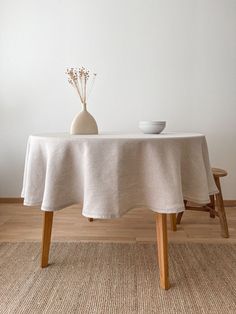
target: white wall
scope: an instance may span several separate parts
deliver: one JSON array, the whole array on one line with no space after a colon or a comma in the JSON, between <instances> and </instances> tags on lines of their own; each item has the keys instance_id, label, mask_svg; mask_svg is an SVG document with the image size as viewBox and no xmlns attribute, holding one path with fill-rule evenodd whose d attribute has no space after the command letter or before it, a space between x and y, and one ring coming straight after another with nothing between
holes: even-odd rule
<instances>
[{"instance_id":1,"label":"white wall","mask_svg":"<svg viewBox=\"0 0 236 314\"><path fill-rule=\"evenodd\" d=\"M97 81L88 105L89 110L97 120L101 131L137 131L138 121L146 119L167 120L169 131L195 131L204 133L207 137L212 164L227 169L230 175L223 180L223 189L226 199L236 199L236 59L236 0L32 0L0 0L0 134L1 140L0 151L0 197L20 196L27 137L33 133L63 131L67 131L76 112L80 110L79 98L69 84L64 73L66 67L84 65L98 73Z\"/></svg>"}]
</instances>

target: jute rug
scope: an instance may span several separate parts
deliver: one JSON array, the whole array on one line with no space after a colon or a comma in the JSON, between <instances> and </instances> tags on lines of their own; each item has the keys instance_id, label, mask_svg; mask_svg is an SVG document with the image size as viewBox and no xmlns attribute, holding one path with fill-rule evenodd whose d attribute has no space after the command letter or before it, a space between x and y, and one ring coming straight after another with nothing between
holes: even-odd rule
<instances>
[{"instance_id":1,"label":"jute rug","mask_svg":"<svg viewBox=\"0 0 236 314\"><path fill-rule=\"evenodd\" d=\"M165 292L159 288L159 273L156 261L156 244L74 243L56 243L52 245L50 257L51 265L45 269L40 269L40 243L1 243L0 248L0 313L41 313L99 313L103 314L110 313L143 313L147 314L152 313L221 313L236 313L236 246L232 244L170 244L169 256L171 289Z\"/></svg>"}]
</instances>

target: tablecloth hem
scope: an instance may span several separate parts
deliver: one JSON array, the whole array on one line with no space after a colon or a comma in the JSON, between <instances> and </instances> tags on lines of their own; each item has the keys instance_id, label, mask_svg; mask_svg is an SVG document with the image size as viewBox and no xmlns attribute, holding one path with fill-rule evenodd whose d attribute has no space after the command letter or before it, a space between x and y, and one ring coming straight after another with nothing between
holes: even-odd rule
<instances>
[{"instance_id":1,"label":"tablecloth hem","mask_svg":"<svg viewBox=\"0 0 236 314\"><path fill-rule=\"evenodd\" d=\"M27 202L23 201L23 205L26 206L39 206L43 203L41 202Z\"/></svg>"},{"instance_id":2,"label":"tablecloth hem","mask_svg":"<svg viewBox=\"0 0 236 314\"><path fill-rule=\"evenodd\" d=\"M25 202L24 200L23 205L26 206L40 206L41 204L41 210L44 211L58 211L66 208L67 207L74 205L82 205L79 203L75 202L69 203L59 207L54 208L50 208L48 207L42 206L42 202Z\"/></svg>"},{"instance_id":3,"label":"tablecloth hem","mask_svg":"<svg viewBox=\"0 0 236 314\"><path fill-rule=\"evenodd\" d=\"M140 204L129 208L123 211L119 215L115 214L116 215L96 215L86 212L82 209L82 214L84 217L98 219L112 219L119 218L126 214L128 212L133 209L142 208L146 208L154 212L170 214L171 213L178 213L184 211L185 209L183 205L174 206L174 207L166 209L157 209L151 206L143 205L144 204ZM55 208L51 208L43 206L41 208L42 211L58 211L70 206L75 205L77 204L83 206L79 203L75 202L76 203L70 203L66 205L59 207ZM43 204L40 202L25 202L24 200L23 205L26 206L39 206Z\"/></svg>"},{"instance_id":4,"label":"tablecloth hem","mask_svg":"<svg viewBox=\"0 0 236 314\"><path fill-rule=\"evenodd\" d=\"M210 199L199 199L189 196L183 195L183 199L187 201L196 203L201 204L208 204L210 201ZM210 196L211 195L215 195L215 194L219 193L218 190L213 191L209 192L208 196L209 195Z\"/></svg>"},{"instance_id":5,"label":"tablecloth hem","mask_svg":"<svg viewBox=\"0 0 236 314\"><path fill-rule=\"evenodd\" d=\"M125 210L124 210L118 214L108 215L95 215L88 212L86 212L82 207L82 215L89 218L100 219L108 219L119 218L121 217L131 210L137 208L147 208L154 212L161 213L171 214L172 213L177 213L181 212L185 210L185 208L183 204L179 204L171 207L169 208L156 208L153 206L149 206L145 204L137 204ZM75 205L77 204L82 206L82 204L78 202L73 202L67 203L62 206L53 208L44 206L42 206L42 201L29 202L24 200L23 204L26 206L40 206L41 204L41 210L44 211L58 211L70 206ZM204 199L200 200L190 196L183 195L184 200L200 204L207 204L209 203L209 199ZM213 192L210 192L209 195L211 195L219 192L217 191ZM120 212L116 210L115 212Z\"/></svg>"},{"instance_id":6,"label":"tablecloth hem","mask_svg":"<svg viewBox=\"0 0 236 314\"><path fill-rule=\"evenodd\" d=\"M122 213L110 215L98 215L84 211L82 209L82 215L87 218L102 219L113 219L120 218L128 212L133 209L142 208L146 208L156 213L170 214L175 213L183 212L185 209L184 205L182 205L174 206L173 208L163 209L158 208L158 209L151 206L140 204L139 204L122 211Z\"/></svg>"}]
</instances>

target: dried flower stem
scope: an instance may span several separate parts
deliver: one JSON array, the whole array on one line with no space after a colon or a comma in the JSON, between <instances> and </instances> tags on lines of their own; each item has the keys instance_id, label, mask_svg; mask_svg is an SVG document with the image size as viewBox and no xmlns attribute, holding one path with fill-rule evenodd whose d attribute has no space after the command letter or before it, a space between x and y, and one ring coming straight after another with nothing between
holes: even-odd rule
<instances>
[{"instance_id":1,"label":"dried flower stem","mask_svg":"<svg viewBox=\"0 0 236 314\"><path fill-rule=\"evenodd\" d=\"M71 85L75 88L79 96L84 109L86 110L86 104L88 95L87 92L87 84L89 77L89 71L82 67L77 71L77 70L73 68L67 69L66 73L68 76L68 80ZM93 87L96 75L97 74L94 74L92 83L91 85L89 94L90 94L92 87Z\"/></svg>"},{"instance_id":2,"label":"dried flower stem","mask_svg":"<svg viewBox=\"0 0 236 314\"><path fill-rule=\"evenodd\" d=\"M83 93L83 85L82 76L79 76L79 79L78 84L80 85L80 89L82 98L82 105L83 103L84 96Z\"/></svg>"},{"instance_id":3,"label":"dried flower stem","mask_svg":"<svg viewBox=\"0 0 236 314\"><path fill-rule=\"evenodd\" d=\"M84 84L84 104L86 107L86 88L87 80L85 77Z\"/></svg>"},{"instance_id":4,"label":"dried flower stem","mask_svg":"<svg viewBox=\"0 0 236 314\"><path fill-rule=\"evenodd\" d=\"M94 73L93 76L92 82L91 82L89 90L87 94L87 97L89 97L93 88L95 82L96 76L98 74Z\"/></svg>"},{"instance_id":5,"label":"dried flower stem","mask_svg":"<svg viewBox=\"0 0 236 314\"><path fill-rule=\"evenodd\" d=\"M76 85L78 84L74 84L75 87L78 93L82 104L83 104L83 98L80 92L80 90L78 86Z\"/></svg>"}]
</instances>

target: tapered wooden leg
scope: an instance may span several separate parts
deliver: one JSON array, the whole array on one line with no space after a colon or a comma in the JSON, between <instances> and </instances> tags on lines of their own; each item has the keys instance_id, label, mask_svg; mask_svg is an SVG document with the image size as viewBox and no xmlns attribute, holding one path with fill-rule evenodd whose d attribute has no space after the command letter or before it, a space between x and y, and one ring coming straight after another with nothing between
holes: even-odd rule
<instances>
[{"instance_id":1,"label":"tapered wooden leg","mask_svg":"<svg viewBox=\"0 0 236 314\"><path fill-rule=\"evenodd\" d=\"M215 218L215 197L214 195L210 195L210 201L211 201L209 205L207 206L210 207L210 216L211 218Z\"/></svg>"},{"instance_id":2,"label":"tapered wooden leg","mask_svg":"<svg viewBox=\"0 0 236 314\"><path fill-rule=\"evenodd\" d=\"M180 224L182 217L184 212L179 212L177 215L176 223L179 224Z\"/></svg>"},{"instance_id":3,"label":"tapered wooden leg","mask_svg":"<svg viewBox=\"0 0 236 314\"><path fill-rule=\"evenodd\" d=\"M180 212L177 214L176 223L178 224L182 223L181 222L182 217L184 212ZM184 204L186 210L187 203L186 199L185 201L184 199Z\"/></svg>"},{"instance_id":4,"label":"tapered wooden leg","mask_svg":"<svg viewBox=\"0 0 236 314\"><path fill-rule=\"evenodd\" d=\"M220 222L221 228L221 233L222 237L226 238L230 237L229 236L228 226L227 221L224 206L222 198L220 194L216 194L217 210Z\"/></svg>"},{"instance_id":5,"label":"tapered wooden leg","mask_svg":"<svg viewBox=\"0 0 236 314\"><path fill-rule=\"evenodd\" d=\"M227 220L224 206L222 194L221 187L220 183L219 178L216 177L215 180L215 182L219 191L219 193L215 195L216 199L217 206L217 210L220 222L221 228L221 233L222 237L227 238L229 237L229 234Z\"/></svg>"},{"instance_id":6,"label":"tapered wooden leg","mask_svg":"<svg viewBox=\"0 0 236 314\"><path fill-rule=\"evenodd\" d=\"M95 219L92 218L88 218L88 221L91 222Z\"/></svg>"},{"instance_id":7,"label":"tapered wooden leg","mask_svg":"<svg viewBox=\"0 0 236 314\"><path fill-rule=\"evenodd\" d=\"M48 266L49 251L50 249L51 234L53 218L53 212L46 212L45 210L44 215L43 231L42 238L42 244L41 263L41 267L43 268Z\"/></svg>"},{"instance_id":8,"label":"tapered wooden leg","mask_svg":"<svg viewBox=\"0 0 236 314\"><path fill-rule=\"evenodd\" d=\"M168 258L168 249L167 228L167 214L161 214L157 213L156 216L156 226L157 236L158 256L159 265L160 277L160 287L163 289L168 290L170 286L169 283L169 279Z\"/></svg>"},{"instance_id":9,"label":"tapered wooden leg","mask_svg":"<svg viewBox=\"0 0 236 314\"><path fill-rule=\"evenodd\" d=\"M172 231L177 231L176 220L176 214L174 213L172 214L170 214L170 218L171 228Z\"/></svg>"}]
</instances>

